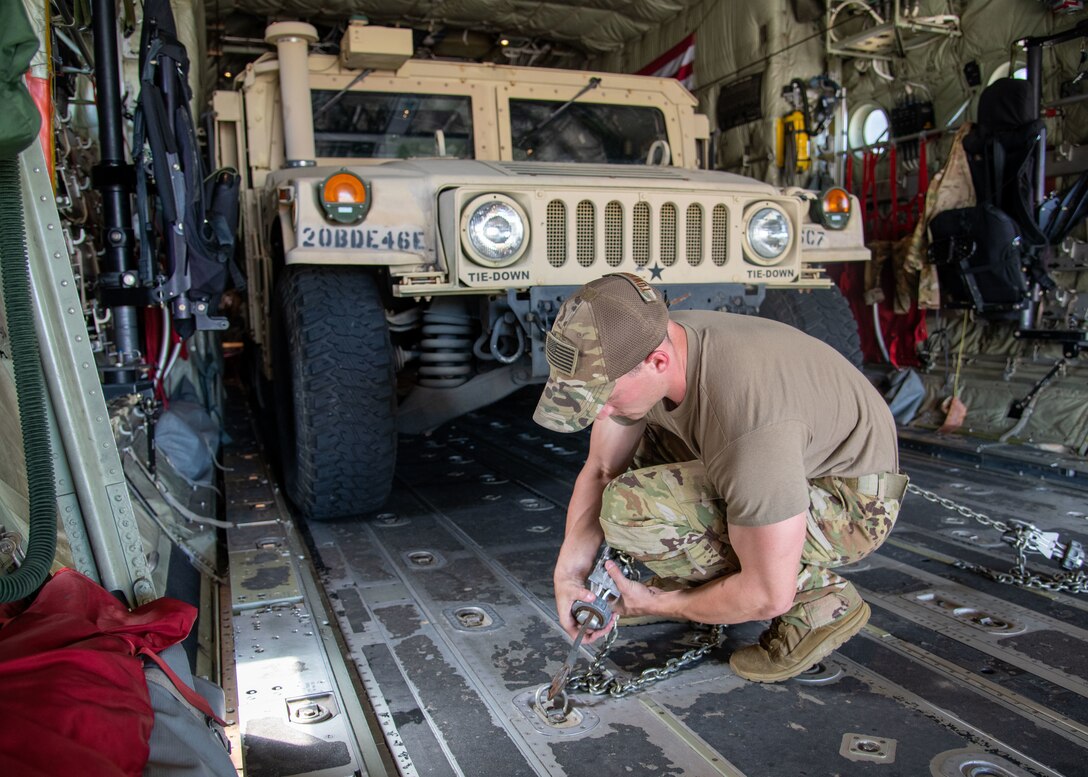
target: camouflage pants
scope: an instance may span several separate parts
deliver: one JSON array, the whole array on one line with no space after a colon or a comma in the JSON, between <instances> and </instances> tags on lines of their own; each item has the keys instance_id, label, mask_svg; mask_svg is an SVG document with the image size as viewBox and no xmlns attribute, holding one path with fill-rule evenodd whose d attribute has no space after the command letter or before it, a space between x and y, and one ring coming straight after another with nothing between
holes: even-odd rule
<instances>
[{"instance_id":1,"label":"camouflage pants","mask_svg":"<svg viewBox=\"0 0 1088 777\"><path fill-rule=\"evenodd\" d=\"M692 460L639 467L613 480L604 492L600 521L608 544L627 553L654 572L666 587L704 582L740 571L740 563L729 542L725 503L711 488L701 461ZM810 480L806 537L797 576L797 591L792 609L779 617L800 628L817 628L839 618L862 601L854 586L832 570L860 560L878 548L890 532L898 514L907 478L889 473L858 478L827 477ZM644 463L641 450L635 466Z\"/></svg>"}]
</instances>

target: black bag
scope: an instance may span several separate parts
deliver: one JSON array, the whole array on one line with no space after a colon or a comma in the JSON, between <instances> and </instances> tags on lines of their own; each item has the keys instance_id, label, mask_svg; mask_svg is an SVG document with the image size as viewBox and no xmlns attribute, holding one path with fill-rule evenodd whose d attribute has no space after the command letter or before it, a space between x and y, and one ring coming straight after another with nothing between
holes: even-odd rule
<instances>
[{"instance_id":1,"label":"black bag","mask_svg":"<svg viewBox=\"0 0 1088 777\"><path fill-rule=\"evenodd\" d=\"M1024 259L1020 229L1015 221L1002 210L988 203L945 211L935 216L929 224L929 259L937 265L943 305L955 308L972 308L978 313L1012 312L1024 308L1028 295L1027 283L1022 266Z\"/></svg>"},{"instance_id":2,"label":"black bag","mask_svg":"<svg viewBox=\"0 0 1088 777\"><path fill-rule=\"evenodd\" d=\"M198 329L226 329L227 320L213 317L230 280L241 290L246 284L234 261L240 182L238 171L222 169L207 177L189 107L191 93L188 82L189 60L186 49L178 39L170 0L146 0L143 31L141 35L140 92L134 119L134 143L138 151L136 169L137 215L140 222L140 269L146 283L151 283L165 268L166 276L160 291L162 302L186 297L191 304L175 308L174 329L184 339ZM166 93L174 94L175 109L167 110ZM149 164L144 153L145 142L150 154ZM159 268L159 256L165 257L164 268Z\"/></svg>"},{"instance_id":3,"label":"black bag","mask_svg":"<svg viewBox=\"0 0 1088 777\"><path fill-rule=\"evenodd\" d=\"M977 123L963 140L978 205L939 213L929 223L929 259L937 265L943 305L970 309L989 318L1013 318L1027 305L1029 283L1050 284L1043 259L1049 249L1047 237L1041 231L1034 212L1034 178L1043 125L1036 115L1031 84L1007 77L989 86L980 97Z\"/></svg>"},{"instance_id":4,"label":"black bag","mask_svg":"<svg viewBox=\"0 0 1088 777\"><path fill-rule=\"evenodd\" d=\"M1009 214L1019 226L1022 240L1028 246L1042 247L1048 243L1038 226L1034 199L1035 171L1044 123L1035 116L1032 88L1028 82L1020 79L1004 78L994 82L981 93L979 100L977 123L963 141L979 203L988 202Z\"/></svg>"}]
</instances>

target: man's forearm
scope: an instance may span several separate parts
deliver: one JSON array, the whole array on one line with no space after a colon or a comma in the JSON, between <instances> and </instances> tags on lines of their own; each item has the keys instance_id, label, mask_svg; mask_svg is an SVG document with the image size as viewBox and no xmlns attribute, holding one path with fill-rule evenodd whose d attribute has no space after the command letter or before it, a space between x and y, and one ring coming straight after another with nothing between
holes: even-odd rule
<instances>
[{"instance_id":1,"label":"man's forearm","mask_svg":"<svg viewBox=\"0 0 1088 777\"><path fill-rule=\"evenodd\" d=\"M556 576L571 576L584 578L592 568L598 547L604 536L599 521L602 493L608 481L583 469L576 480L568 508L564 538L556 568Z\"/></svg>"},{"instance_id":2,"label":"man's forearm","mask_svg":"<svg viewBox=\"0 0 1088 777\"><path fill-rule=\"evenodd\" d=\"M564 540L555 569L557 588L560 581L578 581L580 586L593 567L598 547L604 536L600 523L602 496L610 481L627 469L644 431L644 424L622 425L605 418L594 423L590 439L590 450L585 463L576 479L568 507Z\"/></svg>"},{"instance_id":3,"label":"man's forearm","mask_svg":"<svg viewBox=\"0 0 1088 777\"><path fill-rule=\"evenodd\" d=\"M659 592L648 601L646 613L710 624L735 624L772 618L781 614L780 605L776 605L767 595L764 587L756 583L742 572L708 582L694 588L671 592Z\"/></svg>"},{"instance_id":4,"label":"man's forearm","mask_svg":"<svg viewBox=\"0 0 1088 777\"><path fill-rule=\"evenodd\" d=\"M657 614L715 624L731 624L777 617L791 608L797 592L797 577L806 530L806 513L800 513L788 519L761 526L730 526L729 538L740 565L740 571L735 574L708 582L696 588L654 596L647 606L660 610Z\"/></svg>"}]
</instances>

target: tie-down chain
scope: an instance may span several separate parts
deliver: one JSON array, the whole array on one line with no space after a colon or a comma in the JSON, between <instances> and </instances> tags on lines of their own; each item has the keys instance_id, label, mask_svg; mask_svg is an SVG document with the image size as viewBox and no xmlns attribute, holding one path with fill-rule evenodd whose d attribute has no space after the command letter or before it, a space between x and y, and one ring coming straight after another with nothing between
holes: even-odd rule
<instances>
[{"instance_id":1,"label":"tie-down chain","mask_svg":"<svg viewBox=\"0 0 1088 777\"><path fill-rule=\"evenodd\" d=\"M593 695L609 695L614 698L620 698L639 691L651 684L664 679L698 662L724 642L726 626L693 624L697 630L694 637L695 647L685 652L681 656L668 659L662 666L645 668L636 676L625 678L607 673L602 666L615 641L618 628L614 628L607 636L605 644L585 672L570 676L566 687L573 690L583 690Z\"/></svg>"},{"instance_id":2,"label":"tie-down chain","mask_svg":"<svg viewBox=\"0 0 1088 777\"><path fill-rule=\"evenodd\" d=\"M907 491L1002 533L1002 540L1012 546L1017 555L1015 566L1008 572L1000 572L980 565L958 560L953 563L956 567L974 572L1001 583L1048 590L1075 593L1088 593L1088 576L1083 569L1085 554L1083 543L1070 538L1063 543L1058 532L1043 531L1030 522L1013 520L1008 522L1000 521L940 495L912 484L908 484ZM1060 565L1064 571L1047 576L1036 574L1027 569L1027 553L1038 553Z\"/></svg>"},{"instance_id":3,"label":"tie-down chain","mask_svg":"<svg viewBox=\"0 0 1088 777\"><path fill-rule=\"evenodd\" d=\"M571 674L583 636L589 628L599 629L612 619L611 605L620 599L619 591L605 569L606 561L615 561L625 577L637 580L639 575L630 556L612 549L605 545L587 582L588 589L596 596L594 602L575 601L572 606L572 615L581 627L568 657L549 685L540 686L535 695L535 704L541 715L553 725L561 725L570 713L571 705L566 693L567 689L585 691L593 695L609 695L616 699L639 691L648 685L666 678L698 662L724 641L725 627L696 624L695 646L680 656L668 659L662 666L646 668L636 676L626 678L611 674L601 667L616 641L619 629L618 623L609 631L602 646L584 673Z\"/></svg>"}]
</instances>

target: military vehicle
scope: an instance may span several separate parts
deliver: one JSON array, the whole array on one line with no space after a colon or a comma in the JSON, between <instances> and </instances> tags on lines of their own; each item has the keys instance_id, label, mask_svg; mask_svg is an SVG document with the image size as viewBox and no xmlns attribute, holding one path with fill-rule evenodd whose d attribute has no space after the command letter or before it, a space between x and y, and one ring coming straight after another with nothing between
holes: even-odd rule
<instances>
[{"instance_id":1,"label":"military vehicle","mask_svg":"<svg viewBox=\"0 0 1088 777\"><path fill-rule=\"evenodd\" d=\"M423 433L547 376L543 338L561 301L572 289L607 272L631 271L662 286L675 307L758 311L771 289L784 290L766 308L797 319L798 307L838 345L859 359L852 317L823 270L828 263L867 260L856 199L838 187L822 192L776 187L743 176L710 170L709 119L695 111L696 101L675 79L412 59L412 32L353 22L346 27L337 56L309 51L317 32L305 22L276 22L265 33L278 52L251 63L236 78L237 91L214 94L217 165L246 171L242 212L250 337L262 349L264 377L278 376L275 386L283 473L288 494L306 517L323 520L379 507L389 493L398 433Z\"/></svg>"}]
</instances>

